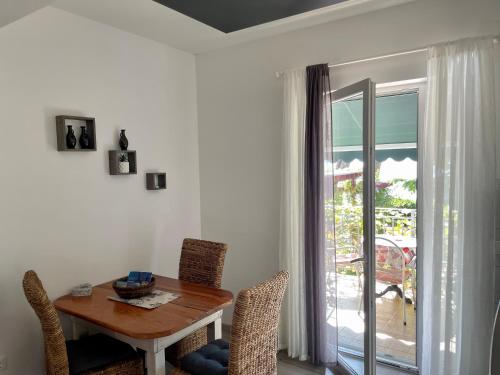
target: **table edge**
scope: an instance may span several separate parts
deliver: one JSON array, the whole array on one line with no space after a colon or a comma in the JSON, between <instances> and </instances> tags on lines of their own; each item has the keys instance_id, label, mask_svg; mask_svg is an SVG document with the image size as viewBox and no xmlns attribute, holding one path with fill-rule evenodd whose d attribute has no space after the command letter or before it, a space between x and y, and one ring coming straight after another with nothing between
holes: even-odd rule
<instances>
[{"instance_id":1,"label":"table edge","mask_svg":"<svg viewBox=\"0 0 500 375\"><path fill-rule=\"evenodd\" d=\"M142 334L134 331L130 331L125 329L121 329L109 324L105 324L97 319L92 319L87 316L60 306L58 302L65 297L71 297L71 294L66 294L59 297L52 302L56 310L70 316L73 316L99 326L135 339L155 339L170 336L187 327L174 330L170 329ZM202 284L191 283L165 276L157 275L153 275L156 277L168 279L175 281L180 281L185 284L193 284L194 286L217 290L223 293L226 298L226 301L219 305L209 310L203 310L192 307L186 307L202 313L199 319L193 321L192 324L218 311L221 311L232 304L234 300L234 296L232 292L226 289L210 287ZM115 279L93 286L93 288L101 288L105 285L111 283L117 279ZM122 302L113 301L109 301L113 303L120 303ZM158 289L164 289L158 285ZM173 303L176 301L172 301L168 303ZM78 297L82 299L86 297ZM140 309L142 307L134 307Z\"/></svg>"},{"instance_id":2,"label":"table edge","mask_svg":"<svg viewBox=\"0 0 500 375\"><path fill-rule=\"evenodd\" d=\"M98 326L108 329L112 331L135 339L139 339L143 340L148 339L156 339L170 336L178 332L187 327L188 326L175 330L169 330L154 332L143 334L118 328L108 324L104 324L101 322L94 319L90 319L85 315L76 313L68 310L63 307L57 305L57 300L53 303L56 309L56 310L70 316L73 316L91 323ZM220 305L213 309L205 311L201 317L190 324L203 319L208 316L213 314L218 311L221 311L232 304L233 300L232 299ZM122 303L120 302L115 302L116 303Z\"/></svg>"}]
</instances>

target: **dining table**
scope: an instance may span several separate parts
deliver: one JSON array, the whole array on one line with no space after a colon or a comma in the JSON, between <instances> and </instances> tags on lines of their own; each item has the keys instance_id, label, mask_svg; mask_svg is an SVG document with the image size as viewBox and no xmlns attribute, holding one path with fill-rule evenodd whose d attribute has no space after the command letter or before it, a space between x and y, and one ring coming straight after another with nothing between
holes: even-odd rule
<instances>
[{"instance_id":1,"label":"dining table","mask_svg":"<svg viewBox=\"0 0 500 375\"><path fill-rule=\"evenodd\" d=\"M117 297L112 286L114 280L93 287L92 294L86 297L67 295L60 297L54 301L55 308L63 315L69 316L72 326L71 335L73 339L78 339L82 332L89 331L103 333L126 343L145 352L145 362L148 375L165 375L166 367L164 349L168 347L202 327L208 326L209 340L221 338L222 333L221 320L223 309L232 304L233 296L230 291L182 281L172 278L155 275L155 289L177 294L178 298L151 310L110 299L110 297Z\"/></svg>"}]
</instances>

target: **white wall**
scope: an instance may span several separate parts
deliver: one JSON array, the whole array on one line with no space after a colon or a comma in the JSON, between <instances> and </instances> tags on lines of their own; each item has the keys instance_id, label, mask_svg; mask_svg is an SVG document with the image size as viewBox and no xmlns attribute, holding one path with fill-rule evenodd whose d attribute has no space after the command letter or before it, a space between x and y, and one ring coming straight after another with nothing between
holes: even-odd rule
<instances>
[{"instance_id":1,"label":"white wall","mask_svg":"<svg viewBox=\"0 0 500 375\"><path fill-rule=\"evenodd\" d=\"M70 287L85 281L99 283L125 274L132 269L152 270L165 275L176 275L182 237L200 235L200 211L195 68L194 56L54 8L45 8L0 29L0 285L0 355L8 354L9 368L5 374L22 375L42 374L42 349L40 325L22 293L21 282L24 270L36 269L52 299L66 292ZM55 116L59 114L95 116L97 129L97 152L77 153L56 151ZM109 176L107 150L117 149L117 135L120 128L126 128L131 149L137 150L138 172L137 176ZM167 172L168 190L151 192L145 189L145 171L155 169Z\"/></svg>"},{"instance_id":2,"label":"white wall","mask_svg":"<svg viewBox=\"0 0 500 375\"><path fill-rule=\"evenodd\" d=\"M335 63L424 47L434 43L479 35L500 34L500 1L496 0L420 0L411 3L282 35L197 56L198 111L200 142L200 165L202 232L204 238L227 241L230 247L227 257L223 286L235 292L269 276L278 270L280 183L280 137L282 118L282 80L275 78L274 73L286 69L327 62ZM224 321L229 322L230 318L227 313Z\"/></svg>"}]
</instances>

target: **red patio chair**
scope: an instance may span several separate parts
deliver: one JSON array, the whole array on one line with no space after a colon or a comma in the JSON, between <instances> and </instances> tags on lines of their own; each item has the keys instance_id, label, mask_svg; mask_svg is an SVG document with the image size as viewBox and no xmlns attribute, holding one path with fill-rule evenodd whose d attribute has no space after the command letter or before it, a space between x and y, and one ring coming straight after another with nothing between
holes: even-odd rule
<instances>
[{"instance_id":1,"label":"red patio chair","mask_svg":"<svg viewBox=\"0 0 500 375\"><path fill-rule=\"evenodd\" d=\"M375 276L377 281L389 285L383 292L376 294L376 298L381 297L390 291L395 291L403 299L403 303L407 302L405 291L405 283L410 280L412 287L413 302L416 307L416 284L415 282L416 256L410 249L403 249L391 240L383 237L376 237L376 239L386 241L388 246L380 245L376 245L375 249L376 257L376 274ZM406 315L406 309L403 305L403 323L405 326L407 322ZM351 263L360 263L362 266L363 258L353 259ZM361 309L361 301L360 299L359 312ZM410 304L412 301L408 299Z\"/></svg>"}]
</instances>

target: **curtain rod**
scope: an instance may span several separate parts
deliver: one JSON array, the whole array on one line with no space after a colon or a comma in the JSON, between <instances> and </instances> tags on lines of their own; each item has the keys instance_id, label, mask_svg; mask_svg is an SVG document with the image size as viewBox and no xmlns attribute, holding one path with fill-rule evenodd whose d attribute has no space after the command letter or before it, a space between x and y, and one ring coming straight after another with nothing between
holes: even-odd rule
<instances>
[{"instance_id":1,"label":"curtain rod","mask_svg":"<svg viewBox=\"0 0 500 375\"><path fill-rule=\"evenodd\" d=\"M354 60L333 64L328 65L329 68L335 68L354 64L366 62L383 59L393 57L416 53L421 53L427 51L427 48L420 48L418 49L410 50L391 54L381 55L373 57ZM278 79L283 75L283 71L274 73Z\"/></svg>"},{"instance_id":2,"label":"curtain rod","mask_svg":"<svg viewBox=\"0 0 500 375\"><path fill-rule=\"evenodd\" d=\"M401 56L411 54L418 53L422 53L427 51L427 48L419 48L421 49L417 49L400 52L391 54L383 55L367 58L356 60L344 62L343 63L331 64L328 65L329 68L335 68L354 64L372 61L382 59Z\"/></svg>"},{"instance_id":3,"label":"curtain rod","mask_svg":"<svg viewBox=\"0 0 500 375\"><path fill-rule=\"evenodd\" d=\"M378 60L388 58L401 56L410 54L427 52L428 48L426 46L425 48L421 48L410 50L389 54L376 56L374 57L354 60L333 64L328 65L329 68L335 68L360 63ZM275 72L276 78L280 78L283 75L284 71ZM499 37L495 37L492 41L496 44L500 43L499 42Z\"/></svg>"}]
</instances>

